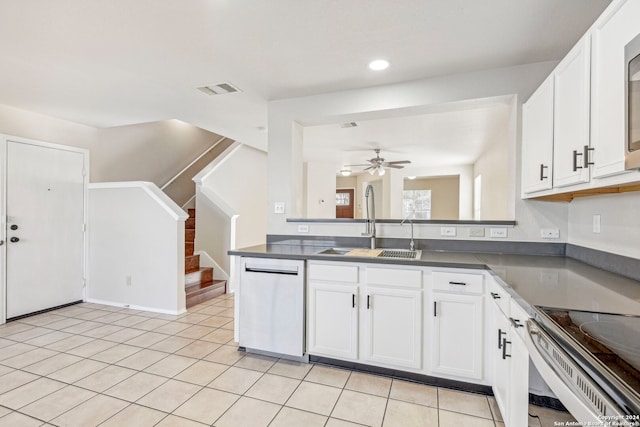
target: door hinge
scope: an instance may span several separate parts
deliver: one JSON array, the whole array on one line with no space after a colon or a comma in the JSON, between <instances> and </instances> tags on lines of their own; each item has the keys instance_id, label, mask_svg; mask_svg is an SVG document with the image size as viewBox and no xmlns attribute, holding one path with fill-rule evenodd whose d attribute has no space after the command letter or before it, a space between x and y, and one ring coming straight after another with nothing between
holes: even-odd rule
<instances>
[{"instance_id":1,"label":"door hinge","mask_svg":"<svg viewBox=\"0 0 640 427\"><path fill-rule=\"evenodd\" d=\"M82 283L83 281L83 288L86 288L86 278L83 278Z\"/></svg>"}]
</instances>

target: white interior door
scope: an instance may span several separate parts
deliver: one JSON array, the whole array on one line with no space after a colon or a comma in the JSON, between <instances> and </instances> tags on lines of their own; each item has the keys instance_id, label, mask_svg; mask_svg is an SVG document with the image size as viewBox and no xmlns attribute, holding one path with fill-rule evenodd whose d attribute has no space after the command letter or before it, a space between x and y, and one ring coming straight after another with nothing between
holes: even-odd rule
<instances>
[{"instance_id":1,"label":"white interior door","mask_svg":"<svg viewBox=\"0 0 640 427\"><path fill-rule=\"evenodd\" d=\"M84 166L85 157L82 152L9 140L7 144L6 205L7 212L6 231L6 317L10 318L77 301L83 299L84 243Z\"/></svg>"}]
</instances>

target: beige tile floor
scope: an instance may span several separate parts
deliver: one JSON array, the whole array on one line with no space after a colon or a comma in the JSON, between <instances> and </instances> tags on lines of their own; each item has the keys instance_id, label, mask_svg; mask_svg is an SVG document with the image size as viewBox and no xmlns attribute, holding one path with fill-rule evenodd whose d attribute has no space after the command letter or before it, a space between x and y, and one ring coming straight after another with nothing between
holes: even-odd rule
<instances>
[{"instance_id":1,"label":"beige tile floor","mask_svg":"<svg viewBox=\"0 0 640 427\"><path fill-rule=\"evenodd\" d=\"M216 426L327 427L370 426L497 427L503 425L493 398L319 365L298 363L239 352L233 340L233 297L224 295L211 301L191 308L184 316L174 316L86 303L0 325L0 427L55 425L62 426ZM532 407L529 411L540 415L540 420L531 417L530 426L552 426L554 421L573 420L568 414Z\"/></svg>"}]
</instances>

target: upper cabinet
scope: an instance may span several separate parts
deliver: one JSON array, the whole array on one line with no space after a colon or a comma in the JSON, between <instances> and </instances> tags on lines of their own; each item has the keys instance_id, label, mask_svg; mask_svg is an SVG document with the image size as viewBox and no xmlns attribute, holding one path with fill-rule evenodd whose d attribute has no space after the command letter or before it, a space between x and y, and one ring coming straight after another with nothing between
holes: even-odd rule
<instances>
[{"instance_id":1,"label":"upper cabinet","mask_svg":"<svg viewBox=\"0 0 640 427\"><path fill-rule=\"evenodd\" d=\"M553 158L554 165L553 186L560 187L589 181L590 148L589 142L590 72L590 38L588 34L575 46L556 68L553 74L554 83L553 128L554 141Z\"/></svg>"},{"instance_id":2,"label":"upper cabinet","mask_svg":"<svg viewBox=\"0 0 640 427\"><path fill-rule=\"evenodd\" d=\"M522 149L522 188L523 198L544 198L551 200L570 201L576 195L584 195L637 190L640 173L625 171L624 163L625 151L625 45L640 33L640 2L632 0L619 0L613 2L587 33L579 41L523 106Z\"/></svg>"},{"instance_id":3,"label":"upper cabinet","mask_svg":"<svg viewBox=\"0 0 640 427\"><path fill-rule=\"evenodd\" d=\"M522 154L523 192L528 193L551 189L553 172L553 116L554 110L553 101L553 76L549 76L523 106L523 137Z\"/></svg>"},{"instance_id":4,"label":"upper cabinet","mask_svg":"<svg viewBox=\"0 0 640 427\"><path fill-rule=\"evenodd\" d=\"M591 80L592 84L591 123L592 144L595 149L593 158L594 164L592 175L595 179L624 172L625 130L625 56L624 51L625 45L640 33L640 1L627 1L613 4L596 22L592 30L592 63Z\"/></svg>"}]
</instances>

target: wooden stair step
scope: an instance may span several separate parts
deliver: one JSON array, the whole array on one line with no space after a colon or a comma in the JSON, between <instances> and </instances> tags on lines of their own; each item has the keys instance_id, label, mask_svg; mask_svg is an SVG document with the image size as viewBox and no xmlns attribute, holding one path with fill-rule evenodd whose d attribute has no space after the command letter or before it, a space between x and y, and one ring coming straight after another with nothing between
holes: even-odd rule
<instances>
[{"instance_id":1,"label":"wooden stair step","mask_svg":"<svg viewBox=\"0 0 640 427\"><path fill-rule=\"evenodd\" d=\"M213 268L207 267L203 267L195 271L185 274L185 285L187 286L200 283L204 283L209 282L213 280Z\"/></svg>"},{"instance_id":2,"label":"wooden stair step","mask_svg":"<svg viewBox=\"0 0 640 427\"><path fill-rule=\"evenodd\" d=\"M195 218L196 216L196 209L192 208L188 208L190 209L187 209L188 214L190 218Z\"/></svg>"},{"instance_id":3,"label":"wooden stair step","mask_svg":"<svg viewBox=\"0 0 640 427\"><path fill-rule=\"evenodd\" d=\"M195 229L185 229L185 242L189 242L193 243L195 240Z\"/></svg>"},{"instance_id":4,"label":"wooden stair step","mask_svg":"<svg viewBox=\"0 0 640 427\"><path fill-rule=\"evenodd\" d=\"M185 257L194 255L194 243L192 242L185 242Z\"/></svg>"},{"instance_id":5,"label":"wooden stair step","mask_svg":"<svg viewBox=\"0 0 640 427\"><path fill-rule=\"evenodd\" d=\"M188 255L190 256L185 256L185 273L190 273L196 271L200 268L200 255Z\"/></svg>"},{"instance_id":6,"label":"wooden stair step","mask_svg":"<svg viewBox=\"0 0 640 427\"><path fill-rule=\"evenodd\" d=\"M185 229L195 229L196 220L195 217L189 217L185 222Z\"/></svg>"},{"instance_id":7,"label":"wooden stair step","mask_svg":"<svg viewBox=\"0 0 640 427\"><path fill-rule=\"evenodd\" d=\"M186 296L186 307L188 308L209 300L226 293L226 280L213 280L210 282L197 284L189 286L185 288Z\"/></svg>"}]
</instances>

